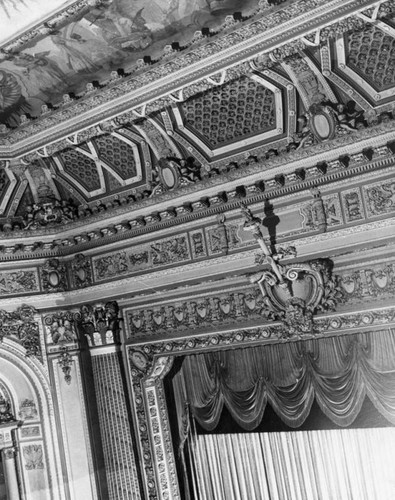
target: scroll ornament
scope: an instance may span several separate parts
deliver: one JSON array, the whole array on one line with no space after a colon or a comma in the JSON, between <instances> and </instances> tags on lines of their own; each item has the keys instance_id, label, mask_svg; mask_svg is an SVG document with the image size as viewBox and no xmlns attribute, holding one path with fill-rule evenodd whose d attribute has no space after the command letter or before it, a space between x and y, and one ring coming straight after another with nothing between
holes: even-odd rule
<instances>
[{"instance_id":1,"label":"scroll ornament","mask_svg":"<svg viewBox=\"0 0 395 500\"><path fill-rule=\"evenodd\" d=\"M260 263L269 265L271 269L266 269L253 274L250 278L251 282L258 284L263 297L263 304L262 313L268 320L281 321L284 327L283 337L289 337L309 333L313 334L316 330L313 319L315 314L326 311L334 311L337 303L342 300L344 295L338 278L332 274L332 262L328 259L317 259L313 261L283 265L278 262L285 255L278 253L274 253L269 249L264 240L262 230L262 221L258 218L253 216L249 209L243 204L242 210L245 217L244 230L251 232L263 251L263 255L260 259Z\"/></svg>"}]
</instances>

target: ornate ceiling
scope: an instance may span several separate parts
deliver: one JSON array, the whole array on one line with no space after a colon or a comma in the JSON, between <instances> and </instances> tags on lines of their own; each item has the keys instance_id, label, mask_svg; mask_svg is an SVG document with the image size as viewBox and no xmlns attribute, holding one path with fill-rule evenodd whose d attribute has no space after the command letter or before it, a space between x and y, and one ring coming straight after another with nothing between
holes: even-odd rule
<instances>
[{"instance_id":1,"label":"ornate ceiling","mask_svg":"<svg viewBox=\"0 0 395 500\"><path fill-rule=\"evenodd\" d=\"M3 89L3 101L0 106L0 121L12 127L20 124L20 113L34 117L40 116L42 105L56 105L62 102L63 94L70 93L78 94L85 91L87 82L95 82L99 85L109 79L111 71L116 71L120 68L127 74L139 59L149 55L152 59L156 58L167 44L178 44L182 47L191 40L195 31L204 27L215 30L223 21L227 14L231 14L238 9L236 0L202 0L169 2L165 0L106 0L68 1L62 0L38 2L34 0L1 0L0 5L5 14L0 25L2 32L0 40L4 47L0 65L0 73ZM25 35L12 37L13 32L31 25L35 20L38 25ZM243 9L248 15L255 6L254 0L243 1ZM59 12L52 16L46 11L57 7Z\"/></svg>"},{"instance_id":2,"label":"ornate ceiling","mask_svg":"<svg viewBox=\"0 0 395 500\"><path fill-rule=\"evenodd\" d=\"M241 6L230 0L203 2L127 2L123 0L90 1L80 0L24 34L4 44L0 57L0 156L2 160L0 203L0 223L6 231L47 228L93 215L115 215L125 205L129 211L209 188L236 178L243 178L253 169L268 172L266 188L284 185L285 179L278 167L294 162L296 172L310 151L334 150L348 144L361 144L386 130L393 130L395 83L395 19L393 2L381 1L297 0L271 5L265 0L244 2L242 13L234 11Z\"/></svg>"}]
</instances>

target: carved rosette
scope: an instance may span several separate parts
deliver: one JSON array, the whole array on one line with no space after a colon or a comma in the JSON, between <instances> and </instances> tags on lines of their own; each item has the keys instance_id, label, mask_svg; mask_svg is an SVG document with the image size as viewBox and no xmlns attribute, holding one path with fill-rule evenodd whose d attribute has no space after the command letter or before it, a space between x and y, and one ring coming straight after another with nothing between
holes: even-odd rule
<instances>
[{"instance_id":1,"label":"carved rosette","mask_svg":"<svg viewBox=\"0 0 395 500\"><path fill-rule=\"evenodd\" d=\"M59 292L67 290L68 287L67 278L66 266L57 259L48 259L40 269L40 273L41 277L42 287L45 292Z\"/></svg>"}]
</instances>

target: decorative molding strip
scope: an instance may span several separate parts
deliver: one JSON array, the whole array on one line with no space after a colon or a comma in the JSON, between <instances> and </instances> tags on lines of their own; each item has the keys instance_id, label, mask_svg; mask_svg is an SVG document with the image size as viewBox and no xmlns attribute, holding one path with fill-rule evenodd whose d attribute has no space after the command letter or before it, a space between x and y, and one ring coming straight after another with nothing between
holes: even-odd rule
<instances>
[{"instance_id":1,"label":"decorative molding strip","mask_svg":"<svg viewBox=\"0 0 395 500\"><path fill-rule=\"evenodd\" d=\"M124 309L126 331L130 342L136 344L160 337L184 336L188 332L198 333L205 330L210 331L226 330L237 325L254 324L263 324L270 330L274 320L283 321L281 304L275 299L269 302L265 294L261 295L258 286L247 285L239 288L202 294L174 299L170 301L163 300L155 304L151 300L148 306L128 307ZM395 264L390 262L386 264L371 264L368 268L354 267L330 278L329 273L325 278L325 283L322 289L322 305L329 311L338 300L345 307L357 306L362 303L366 305L366 315L358 322L358 326L369 325L374 321L379 321L379 314L367 312L378 301L392 300L395 290ZM335 321L332 314L325 316L329 322L324 324L320 313L312 319L311 330L316 334L340 328L350 323L347 313L342 314ZM281 336L292 336L299 329L287 326L286 321ZM275 336L282 330L275 326ZM297 317L293 319L294 325L298 325ZM292 263L285 267L292 269ZM304 265L299 263L296 267Z\"/></svg>"},{"instance_id":2,"label":"decorative molding strip","mask_svg":"<svg viewBox=\"0 0 395 500\"><path fill-rule=\"evenodd\" d=\"M146 356L142 354L139 362L132 352L130 360L130 370L132 382L134 412L137 418L137 429L139 444L143 465L142 469L147 497L165 500L181 500L175 463L175 457L173 449L163 385L163 379L172 366L172 358L166 357L157 358L149 364L145 363ZM140 368L136 370L134 362L139 364Z\"/></svg>"},{"instance_id":3,"label":"decorative molding strip","mask_svg":"<svg viewBox=\"0 0 395 500\"><path fill-rule=\"evenodd\" d=\"M128 344L127 349L133 359L137 359L136 352L146 364L150 363L153 356L188 354L220 348L228 349L237 346L245 346L257 344L295 341L337 335L354 334L362 331L387 328L395 326L395 307L385 307L370 310L364 310L356 312L339 314L330 314L313 319L317 330L315 332L295 334L290 337L279 322L243 329L224 331L220 333L218 331L208 334L192 335L180 338L173 338L166 340L141 341Z\"/></svg>"}]
</instances>

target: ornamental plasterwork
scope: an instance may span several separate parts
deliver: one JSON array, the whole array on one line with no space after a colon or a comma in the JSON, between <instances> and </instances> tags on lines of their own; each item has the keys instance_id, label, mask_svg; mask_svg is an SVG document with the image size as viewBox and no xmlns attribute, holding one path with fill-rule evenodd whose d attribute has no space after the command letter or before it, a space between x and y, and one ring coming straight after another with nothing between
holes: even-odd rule
<instances>
[{"instance_id":1,"label":"ornamental plasterwork","mask_svg":"<svg viewBox=\"0 0 395 500\"><path fill-rule=\"evenodd\" d=\"M386 146L372 148L370 155L365 148L364 153L352 154L333 161L327 159L326 164L318 163L314 166L301 169L295 168L299 163L290 161L285 171L282 156L261 161L247 161L239 169L237 164L230 164L228 172L201 182L202 186L222 184L222 189L225 187L223 183L224 177L230 182L245 174L252 180L256 179L255 184L245 185L245 196L253 203L266 199L280 198L288 194L323 184L329 179L338 181L379 168L385 168L393 162L393 152ZM173 207L175 200L171 191L164 192L157 198L146 199L146 203L136 203L136 208L145 205L150 206L154 201L163 203L153 217L141 217L90 232L84 218L68 224L73 231L73 237L34 243L18 243L17 236L22 237L21 233L17 231L13 232L13 246L4 245L3 250L6 254L11 253L25 254L28 258L33 254L37 256L56 254L62 247L62 253L75 253L78 245L92 242L91 246L97 244L102 239L116 236L116 240L127 238L136 231L139 233L151 230L153 224L168 226L173 222L178 223L178 218L182 217L183 222L189 219L195 219L197 214L201 218L220 211L230 210L236 207L239 194L236 189L217 196L212 196L203 203L199 201L191 203L191 197L187 198L189 202L169 211L159 209L166 207L164 199L172 199ZM281 178L272 177L263 182L262 178L265 174L261 169L267 165L271 165L271 175L278 170L282 172ZM197 186L190 184L182 188L181 192L192 192ZM128 212L127 207L119 207L116 212L121 220L122 214ZM299 151L286 155L289 159L302 156ZM79 235L75 233L75 229L84 224L84 231ZM322 144L318 144L310 150L311 155L316 148L320 152ZM35 237L39 236L41 230L36 230ZM351 139L354 134L341 137ZM321 156L313 156L314 161ZM179 199L182 204L185 197ZM344 150L349 151L351 145ZM369 141L364 144L368 147ZM64 229L60 226L58 231ZM387 124L383 130L387 130Z\"/></svg>"},{"instance_id":2,"label":"ornamental plasterwork","mask_svg":"<svg viewBox=\"0 0 395 500\"><path fill-rule=\"evenodd\" d=\"M285 342L311 339L337 335L354 334L363 331L381 330L395 327L395 307L383 307L373 310L339 314L332 314L315 320L318 332L301 332L290 334L280 322L261 326L206 334L202 333L180 338L170 338L163 340L154 340L145 339L131 343L128 347L129 353L138 352L140 358L144 357L148 362L152 356L190 354L219 348L242 347L256 344Z\"/></svg>"},{"instance_id":3,"label":"ornamental plasterwork","mask_svg":"<svg viewBox=\"0 0 395 500\"><path fill-rule=\"evenodd\" d=\"M130 360L130 372L132 377L133 409L137 418L137 434L143 465L142 470L146 492L151 497L177 500L181 498L179 489L169 422L163 384L163 379L171 368L173 360L168 357L161 357L154 360L150 359L139 350L135 356L133 352L128 353Z\"/></svg>"},{"instance_id":4,"label":"ornamental plasterwork","mask_svg":"<svg viewBox=\"0 0 395 500\"><path fill-rule=\"evenodd\" d=\"M209 257L235 253L247 248L252 248L254 243L250 236L243 234L240 216L230 213L226 218L223 213L217 221L206 222L204 226L200 228L195 225L185 233L182 229L172 237L155 238L144 236L140 229L140 238L126 248L90 257L77 256L73 260L65 262L61 259L49 259L40 267L43 283L42 291L54 293L64 290L81 288L115 278L120 278L147 270L157 273L159 269L164 269L174 265L191 265ZM349 188L349 183L330 186L329 191L305 191L305 201L299 201L290 195L278 204L273 215L279 218L277 238L281 241L289 237L297 238L297 245L302 248L310 243L333 239L334 235L320 235L324 230L331 231L336 229L336 237L340 238L349 234L364 233L375 228L391 227L391 219L387 219L395 210L392 200L393 195L392 168L385 170L386 178L379 183L370 181L375 177L364 178L365 185ZM33 270L4 271L4 279L13 280L7 290L3 287L3 295L18 295L18 276L37 271ZM239 199L235 198L231 206L228 201L225 205L229 212L238 207ZM261 212L264 208L263 200L258 197L259 193L254 195L255 202L263 203L258 208ZM126 237L133 235L125 230L122 234ZM67 272L72 277L70 285L67 279ZM207 206L203 215L209 216ZM324 210L324 217L319 214ZM217 205L220 209L224 205Z\"/></svg>"},{"instance_id":5,"label":"ornamental plasterwork","mask_svg":"<svg viewBox=\"0 0 395 500\"><path fill-rule=\"evenodd\" d=\"M26 356L34 356L41 360L42 360L41 342L39 326L35 315L37 311L32 307L28 305L23 305L11 313L10 311L0 310L1 332L1 340L8 337L21 345L25 350Z\"/></svg>"},{"instance_id":6,"label":"ornamental plasterwork","mask_svg":"<svg viewBox=\"0 0 395 500\"><path fill-rule=\"evenodd\" d=\"M138 443L143 463L142 469L146 491L150 496L165 499L180 498L175 466L176 456L170 433L170 424L164 394L163 379L171 368L174 356L221 349L276 343L284 341L283 326L275 325L268 328L258 328L207 335L128 346L127 350L133 395L133 409L136 414ZM388 308L372 313L360 313L348 315L343 326L351 333L370 331L373 325L382 330L386 329L395 322L395 309ZM325 325L328 329L338 330L342 324L338 317L328 318ZM320 337L322 334L314 335L304 333L296 336L292 340L306 339ZM337 335L331 331L331 336Z\"/></svg>"},{"instance_id":7,"label":"ornamental plasterwork","mask_svg":"<svg viewBox=\"0 0 395 500\"><path fill-rule=\"evenodd\" d=\"M188 332L200 333L209 330L223 330L237 324L244 325L248 322L255 324L265 322L269 319L276 322L283 319L285 306L278 302L278 298L274 297L268 285L262 295L257 285L252 284L232 288L228 290L215 291L189 295L181 299L150 301L149 305L130 306L124 309L126 336L134 343L139 343L165 335L170 338L176 333L184 335ZM337 272L331 278L323 271L324 285L318 288L323 294L318 304L318 309L331 310L336 306L339 311L369 301L374 309L374 301L384 301L392 298L395 288L395 264L391 263L375 263L363 268L356 266ZM315 334L320 332L322 321L319 314L314 321L318 326L313 328ZM289 336L289 328L283 328L284 335ZM285 269L293 269L289 259ZM253 276L261 279L262 272L257 272ZM295 268L303 268L303 264L295 264ZM341 320L340 324L346 324L349 320ZM367 322L366 317L363 323Z\"/></svg>"},{"instance_id":8,"label":"ornamental plasterwork","mask_svg":"<svg viewBox=\"0 0 395 500\"><path fill-rule=\"evenodd\" d=\"M80 310L75 316L80 335L84 335L90 347L94 347L106 345L110 345L120 342L120 326L119 307L117 301L109 301L105 303L89 304L82 305Z\"/></svg>"},{"instance_id":9,"label":"ornamental plasterwork","mask_svg":"<svg viewBox=\"0 0 395 500\"><path fill-rule=\"evenodd\" d=\"M223 68L235 63L242 53L244 58L260 50L265 50L265 45L269 46L268 39L272 43L284 43L284 38L292 39L295 26L293 26L295 13L306 20L305 31L314 30L318 18L320 26L333 22L333 12L338 16L350 12L350 5L345 6L343 2L332 2L329 6L327 2L307 2L303 0L283 8L284 14L279 16L279 12L272 13L273 19L269 16L257 20L239 28L237 32L220 36L209 42L202 45L200 54L195 50L185 55L181 55L159 67L143 73L140 79L144 85L145 95L144 100L139 98L140 103L122 98L122 104L116 104L124 90L115 86L128 87L127 91L138 87L139 77L123 79L120 83L116 81L111 88L102 91L94 96L87 96L84 101L80 101L70 107L70 100L66 102L66 106L41 119L41 125L37 122L25 125L4 141L9 144L19 142L23 148L24 137L29 137L30 149L38 149L41 145L35 141L31 141L32 135L36 134L45 127L54 127L59 121L68 120L87 111L91 106L109 108L105 104L107 99L116 99L110 104L112 117L119 114L127 107L133 107L137 110L145 102L155 99L154 94L158 94L158 85L153 86L154 80L159 77L164 83L160 93L173 92L178 89L168 89L174 81L174 72L181 70L183 62L189 66L177 80L178 84L184 87L191 81L191 76L196 82L196 77L201 78L202 72L201 64L195 63L190 66L192 53L199 59L203 58L206 72L208 77L218 71L219 60ZM98 119L92 117L84 121L84 128ZM248 44L243 37L248 38L251 34L255 35ZM192 73L192 67L197 65L199 71ZM217 49L222 53L217 57L213 55ZM362 10L366 7L354 2L358 5L357 9ZM211 64L211 59L218 59L215 64ZM236 44L240 44L240 50L236 50ZM172 73L171 79L164 75ZM311 11L312 3L316 9ZM267 29L275 23L276 27ZM19 146L18 155L22 152ZM101 109L101 117L103 117L103 109ZM158 109L163 108L163 102ZM225 49L231 45L232 49ZM4 152L10 148L3 148ZM58 118L54 120L57 114Z\"/></svg>"}]
</instances>

